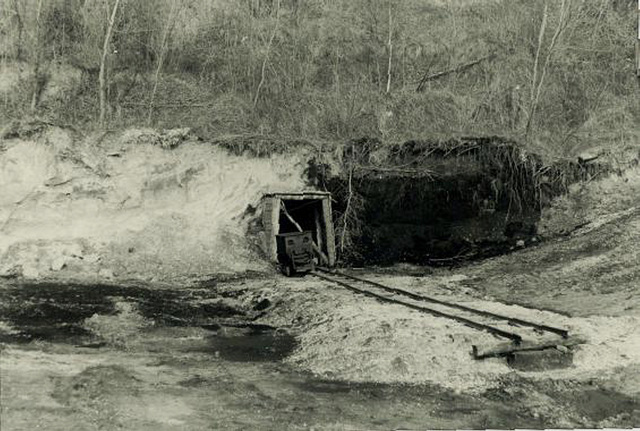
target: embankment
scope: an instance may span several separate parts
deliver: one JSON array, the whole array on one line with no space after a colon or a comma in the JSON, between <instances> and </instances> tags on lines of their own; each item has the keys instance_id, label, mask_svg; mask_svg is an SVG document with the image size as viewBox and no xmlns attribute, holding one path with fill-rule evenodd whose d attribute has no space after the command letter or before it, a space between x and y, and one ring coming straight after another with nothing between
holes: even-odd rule
<instances>
[{"instance_id":1,"label":"embankment","mask_svg":"<svg viewBox=\"0 0 640 431\"><path fill-rule=\"evenodd\" d=\"M333 215L337 236L338 259L349 265L393 264L399 262L450 266L503 253L539 242L538 227L542 210L573 183L593 179L610 172L610 164L552 163L524 150L518 143L497 137L455 138L447 140L410 141L393 145L369 139L313 145L303 141L282 142L248 137L231 137L205 143L185 129L162 131L139 129L84 135L74 130L45 123L27 122L8 125L0 135L0 277L159 280L273 270L261 254L260 199L264 193L300 191L306 189L329 190L333 195ZM542 230L550 236L566 228L565 222Z\"/></svg>"},{"instance_id":2,"label":"embankment","mask_svg":"<svg viewBox=\"0 0 640 431\"><path fill-rule=\"evenodd\" d=\"M251 216L263 193L274 191L295 191L304 187L303 174L306 164L303 155L275 155L257 158L237 156L218 146L203 142L189 135L188 130L175 130L161 133L151 130L138 130L83 136L71 130L46 124L24 130L5 131L0 149L0 275L30 278L64 277L162 280L184 275L194 276L269 270L268 264L257 255L254 241L247 241L246 235Z\"/></svg>"}]
</instances>

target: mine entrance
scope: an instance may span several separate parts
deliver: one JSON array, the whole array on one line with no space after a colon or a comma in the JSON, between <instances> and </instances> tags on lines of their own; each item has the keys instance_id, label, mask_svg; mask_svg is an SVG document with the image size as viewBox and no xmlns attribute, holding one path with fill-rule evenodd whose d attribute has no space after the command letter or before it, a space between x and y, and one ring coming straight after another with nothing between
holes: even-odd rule
<instances>
[{"instance_id":1,"label":"mine entrance","mask_svg":"<svg viewBox=\"0 0 640 431\"><path fill-rule=\"evenodd\" d=\"M325 261L321 263L331 266L335 265L335 244L330 195L328 192L313 192L287 193L273 193L264 196L262 206L263 214L264 240L265 250L274 262L277 258L276 235L280 234L307 231L312 232L313 241Z\"/></svg>"},{"instance_id":2,"label":"mine entrance","mask_svg":"<svg viewBox=\"0 0 640 431\"><path fill-rule=\"evenodd\" d=\"M279 220L280 228L279 233L299 232L298 225L302 230L313 232L313 237L319 247L322 248L324 240L324 226L322 218L322 200L316 199L311 199L307 200L282 200L282 204L284 208L281 208Z\"/></svg>"}]
</instances>

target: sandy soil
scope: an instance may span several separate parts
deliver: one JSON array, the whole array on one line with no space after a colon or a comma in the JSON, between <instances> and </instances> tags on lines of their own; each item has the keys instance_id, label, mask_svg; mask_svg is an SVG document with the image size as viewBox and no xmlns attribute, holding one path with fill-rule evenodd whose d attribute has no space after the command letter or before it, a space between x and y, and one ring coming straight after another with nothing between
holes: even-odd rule
<instances>
[{"instance_id":1,"label":"sandy soil","mask_svg":"<svg viewBox=\"0 0 640 431\"><path fill-rule=\"evenodd\" d=\"M496 302L489 297L459 283L467 279L463 276L448 276L411 277L368 274L368 278L408 290L498 313L569 329L571 335L586 340L574 349L573 365L569 368L539 372L522 372L511 369L504 359L473 360L470 345L485 347L502 344L504 340L448 320L405 309L400 306L378 303L368 298L359 297L321 280L289 281L285 292L279 287L263 289L262 294L273 298L276 318L271 315L267 319L274 324L299 329L301 345L286 361L324 377L356 381L392 383L396 382L436 384L458 392L479 393L502 385L502 380L517 375L533 379L564 379L587 382L619 368L640 366L640 319L637 315L572 317L552 312Z\"/></svg>"},{"instance_id":2,"label":"sandy soil","mask_svg":"<svg viewBox=\"0 0 640 431\"><path fill-rule=\"evenodd\" d=\"M33 279L81 277L86 280L124 279L131 278L160 281L187 275L191 276L268 270L268 264L256 254L260 241L259 234L247 242L247 231L263 194L275 191L298 191L305 188L303 171L307 166L303 148L299 154L258 157L237 156L211 143L199 141L186 130L157 131L149 129L137 129L82 136L72 130L41 124L15 134L21 135L0 141L0 276L22 276Z\"/></svg>"}]
</instances>

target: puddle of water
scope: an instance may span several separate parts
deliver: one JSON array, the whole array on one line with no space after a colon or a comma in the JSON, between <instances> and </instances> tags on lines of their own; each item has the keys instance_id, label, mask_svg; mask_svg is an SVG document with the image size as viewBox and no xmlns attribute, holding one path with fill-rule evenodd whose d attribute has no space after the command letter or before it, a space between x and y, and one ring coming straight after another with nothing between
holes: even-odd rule
<instances>
[{"instance_id":1,"label":"puddle of water","mask_svg":"<svg viewBox=\"0 0 640 431\"><path fill-rule=\"evenodd\" d=\"M298 384L298 387L302 390L313 393L322 394L338 394L351 392L354 387L357 388L359 384L354 384L349 382L339 381L331 381L315 379L309 375L308 379Z\"/></svg>"},{"instance_id":2,"label":"puddle of water","mask_svg":"<svg viewBox=\"0 0 640 431\"><path fill-rule=\"evenodd\" d=\"M210 346L205 349L210 352L223 359L234 362L269 362L280 361L290 354L297 347L297 342L294 336L280 331L258 331L235 335L214 335L209 338Z\"/></svg>"},{"instance_id":3,"label":"puddle of water","mask_svg":"<svg viewBox=\"0 0 640 431\"><path fill-rule=\"evenodd\" d=\"M144 318L164 326L188 326L200 320L216 317L244 316L243 311L222 303L198 303L197 299L208 299L217 297L215 292L202 290L195 299L189 292L134 286L67 284L45 283L17 283L0 289L0 320L5 322L15 330L10 333L0 331L0 342L27 343L34 340L39 340L59 343L82 344L87 342L91 335L82 325L85 320L95 315L108 316L120 314L114 305L114 298L120 298L124 301L135 303L136 307Z\"/></svg>"},{"instance_id":4,"label":"puddle of water","mask_svg":"<svg viewBox=\"0 0 640 431\"><path fill-rule=\"evenodd\" d=\"M92 334L87 330L76 324L64 324L57 324L36 326L22 327L20 332L9 334L4 334L0 336L0 342L23 344L36 340L47 341L57 343L81 344L92 338Z\"/></svg>"}]
</instances>

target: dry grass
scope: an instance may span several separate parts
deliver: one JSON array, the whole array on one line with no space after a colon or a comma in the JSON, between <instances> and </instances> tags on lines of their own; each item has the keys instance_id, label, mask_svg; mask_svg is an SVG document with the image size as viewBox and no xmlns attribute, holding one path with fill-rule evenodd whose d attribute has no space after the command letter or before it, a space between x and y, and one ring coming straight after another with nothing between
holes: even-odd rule
<instances>
[{"instance_id":1,"label":"dry grass","mask_svg":"<svg viewBox=\"0 0 640 431\"><path fill-rule=\"evenodd\" d=\"M258 103L253 103L261 70L264 36L273 29L274 15L266 9L253 17L234 2L199 5L217 13L194 16L186 8L177 19L199 24L182 28L178 25L157 90L151 123L146 121L155 65L124 56L113 58L108 117L112 128L146 125L161 128L190 127L207 140L234 136L262 147L324 141L343 142L366 135L391 144L426 136L493 135L507 136L524 142L528 149L554 157L574 157L604 140L613 149L637 140L636 126L640 115L640 102L627 47L633 33L633 16L624 6L606 2L574 2L567 28L551 50L529 135L525 130L530 116L536 44L542 15L541 2L507 1L481 1L462 7L455 3L406 1L397 9L391 89L385 93L386 77L378 65L387 62L387 47L380 35L387 34L380 5L369 9L359 2L290 11L284 6L283 24L275 38ZM5 74L10 81L0 89L0 124L32 114L49 121L93 129L97 115L96 80L89 68L81 73L76 58L64 51L54 59L49 59L50 75L36 112L30 112L31 81L28 72ZM123 52L152 49L164 9L152 10L141 4L135 5L136 17L127 17L122 43ZM12 36L2 50L4 71L19 63L25 71L30 71L30 59L13 59L17 42L13 20L0 20ZM492 53L496 59L432 81L417 93L415 84L423 76L446 70ZM78 42L79 52L88 52L98 33L88 21L90 37ZM559 13L554 3L548 9L549 30L555 26ZM542 56L546 58L551 35L542 38ZM135 25L148 18L148 24L137 34ZM151 47L138 46L138 37L148 39ZM425 27L419 15L430 21Z\"/></svg>"}]
</instances>

